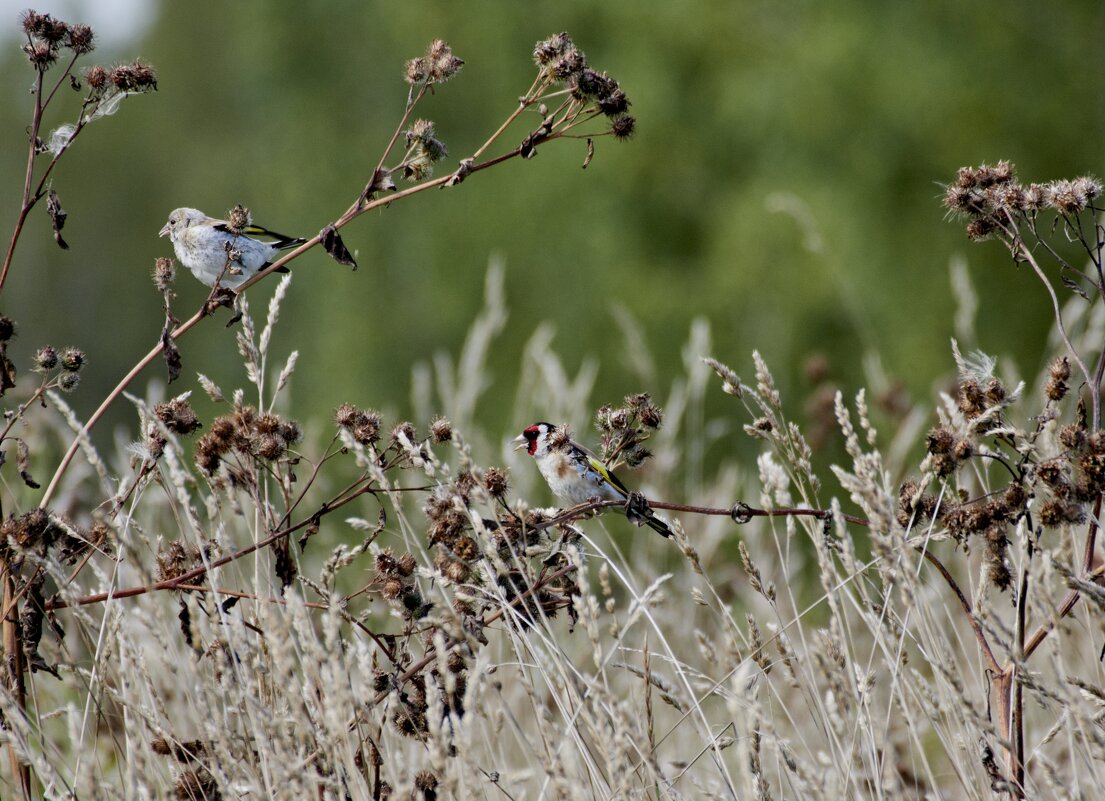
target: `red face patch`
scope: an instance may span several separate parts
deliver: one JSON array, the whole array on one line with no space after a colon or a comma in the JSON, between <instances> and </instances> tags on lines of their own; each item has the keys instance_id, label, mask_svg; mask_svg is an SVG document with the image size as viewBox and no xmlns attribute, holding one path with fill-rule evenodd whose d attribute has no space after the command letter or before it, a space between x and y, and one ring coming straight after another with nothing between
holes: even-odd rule
<instances>
[{"instance_id":1,"label":"red face patch","mask_svg":"<svg viewBox=\"0 0 1105 801\"><path fill-rule=\"evenodd\" d=\"M523 431L523 435L526 439L528 447L527 448L527 453L532 456L535 454L537 447L537 440L541 433L540 426L535 424L530 426Z\"/></svg>"}]
</instances>

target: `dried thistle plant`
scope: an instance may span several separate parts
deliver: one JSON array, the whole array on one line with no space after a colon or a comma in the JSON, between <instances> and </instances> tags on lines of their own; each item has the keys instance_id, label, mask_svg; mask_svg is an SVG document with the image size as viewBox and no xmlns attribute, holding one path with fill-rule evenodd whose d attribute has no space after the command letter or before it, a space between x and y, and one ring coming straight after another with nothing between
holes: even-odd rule
<instances>
[{"instance_id":1,"label":"dried thistle plant","mask_svg":"<svg viewBox=\"0 0 1105 801\"><path fill-rule=\"evenodd\" d=\"M298 354L276 357L271 346L290 284L278 285L263 322L237 297L244 388L229 391L200 378L218 412L197 414L188 395L129 397L138 415L135 441L105 457L88 443L87 430L145 367L199 320L178 324L171 310L173 264L155 264L154 279L166 316L162 341L83 426L63 405L87 361L80 349L43 346L34 357L37 385L7 417L3 433L28 491L36 458L49 459L55 428L81 431L39 504L9 507L0 527L5 662L0 739L8 750L4 797L81 796L437 798L494 795L580 799L649 796L872 798L1087 796L1105 781L1099 644L1102 569L1096 540L1105 460L1098 410L1102 337L1096 307L1102 239L1090 186L1059 183L1037 210L1011 194L1011 166L969 170L965 211L1043 275L1073 280L1089 302L1056 322L1065 342L1031 392L1002 379L995 359L956 351L958 389L942 399L913 479L891 476L864 392L822 404L843 434L848 462L824 483L765 360L754 353L754 383L712 358L673 378L663 415L647 394L593 412L607 464L636 466L650 456L682 473L725 425L693 426L709 366L744 408L745 431L759 447L758 473L661 484L654 507L680 512L686 521L675 541L609 539L589 513L610 501L566 511L530 507L526 475L491 446L503 433L475 431L471 413L488 385L486 357L505 310L490 278L487 304L462 355L465 376L436 376L442 407L405 422L356 402L339 403L322 429L289 418L284 401ZM360 213L568 138L633 133L625 94L561 33L536 45L537 78L506 123L451 174L433 177L448 154L432 123L413 116L432 88L456 76L462 62L443 41L406 65L409 97L392 140L357 201L314 240L339 260L347 254L338 231ZM570 378L536 333L522 365L519 409L540 400L586 419L588 376ZM30 61L40 78L55 63L73 27L28 14ZM1055 231L1086 247L1091 264L1076 277L1058 258L1044 269ZM480 161L513 122L535 107L539 118L514 148ZM133 64L103 86L105 99L134 89L145 73ZM16 324L0 316L0 371L13 386L19 379L5 352ZM59 243L65 211L45 193ZM686 348L705 356L707 337L696 327ZM80 446L88 459L68 465Z\"/></svg>"}]
</instances>

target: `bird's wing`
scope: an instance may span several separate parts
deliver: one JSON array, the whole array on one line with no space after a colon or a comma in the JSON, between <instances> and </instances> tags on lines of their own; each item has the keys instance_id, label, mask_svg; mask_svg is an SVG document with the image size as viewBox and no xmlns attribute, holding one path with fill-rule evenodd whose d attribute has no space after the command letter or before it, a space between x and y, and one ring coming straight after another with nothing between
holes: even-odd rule
<instances>
[{"instance_id":1,"label":"bird's wing","mask_svg":"<svg viewBox=\"0 0 1105 801\"><path fill-rule=\"evenodd\" d=\"M287 236L254 224L252 224L242 229L240 233L253 238L261 237L273 240L270 245L278 249L284 249L302 244L307 240L300 238ZM214 221L216 229L230 234L234 234L227 221Z\"/></svg>"},{"instance_id":2,"label":"bird's wing","mask_svg":"<svg viewBox=\"0 0 1105 801\"><path fill-rule=\"evenodd\" d=\"M580 449L584 458L586 459L588 466L596 472L618 492L623 496L628 496L629 491L616 475L605 466L598 457L589 451L581 447Z\"/></svg>"}]
</instances>

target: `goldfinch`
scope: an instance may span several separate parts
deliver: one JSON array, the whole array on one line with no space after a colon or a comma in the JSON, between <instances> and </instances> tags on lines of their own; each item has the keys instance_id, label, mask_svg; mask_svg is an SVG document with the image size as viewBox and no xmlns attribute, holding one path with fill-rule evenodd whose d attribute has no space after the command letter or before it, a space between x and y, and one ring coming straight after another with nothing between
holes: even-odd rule
<instances>
[{"instance_id":1,"label":"goldfinch","mask_svg":"<svg viewBox=\"0 0 1105 801\"><path fill-rule=\"evenodd\" d=\"M626 501L626 515L639 525L647 525L665 537L672 537L672 531L662 519L655 515L641 496L630 492L620 480L592 452L570 439L567 428L544 422L538 422L529 426L512 442L517 450L524 450L535 459L539 470L557 499L570 505L578 505L594 499Z\"/></svg>"},{"instance_id":2,"label":"goldfinch","mask_svg":"<svg viewBox=\"0 0 1105 801\"><path fill-rule=\"evenodd\" d=\"M159 236L168 236L173 244L177 258L203 284L213 287L217 279L221 286L235 289L270 263L280 251L303 244L306 239L289 237L249 223L241 227L241 233L234 233L229 222L209 217L199 210L188 208L179 208L171 212ZM262 241L254 237L262 237L270 241Z\"/></svg>"}]
</instances>

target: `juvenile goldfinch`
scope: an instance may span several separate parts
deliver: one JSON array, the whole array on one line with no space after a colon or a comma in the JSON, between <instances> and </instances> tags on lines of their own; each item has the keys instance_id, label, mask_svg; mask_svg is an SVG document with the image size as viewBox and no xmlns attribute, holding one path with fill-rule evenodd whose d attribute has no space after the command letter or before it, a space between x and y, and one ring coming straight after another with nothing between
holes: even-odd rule
<instances>
[{"instance_id":1,"label":"juvenile goldfinch","mask_svg":"<svg viewBox=\"0 0 1105 801\"><path fill-rule=\"evenodd\" d=\"M204 285L213 286L218 279L221 286L235 289L270 263L280 251L303 244L306 239L289 237L249 223L241 228L241 233L234 233L229 222L209 217L199 210L188 208L178 208L171 213L159 236L169 236L178 259ZM270 241L262 241L254 237L262 237Z\"/></svg>"},{"instance_id":2,"label":"juvenile goldfinch","mask_svg":"<svg viewBox=\"0 0 1105 801\"><path fill-rule=\"evenodd\" d=\"M570 505L577 505L595 499L623 501L627 503L627 515L639 525L647 525L665 537L672 537L672 532L665 522L654 514L643 499L628 490L622 482L592 452L570 439L567 428L544 422L538 422L529 426L512 442L517 450L526 450L535 460L542 475L557 498Z\"/></svg>"}]
</instances>

